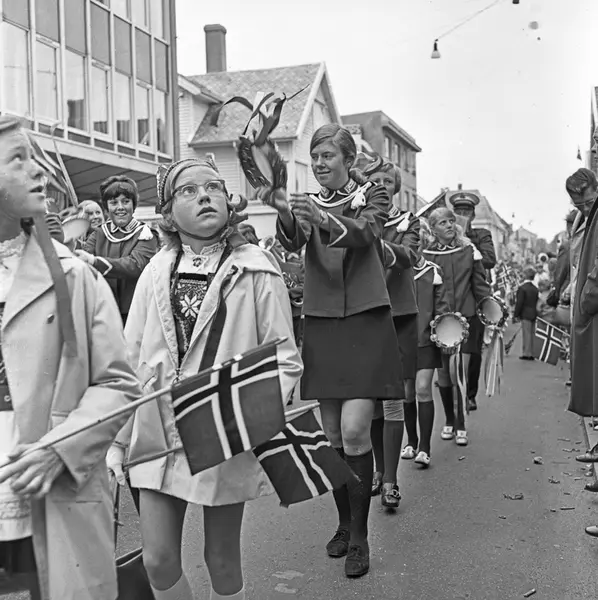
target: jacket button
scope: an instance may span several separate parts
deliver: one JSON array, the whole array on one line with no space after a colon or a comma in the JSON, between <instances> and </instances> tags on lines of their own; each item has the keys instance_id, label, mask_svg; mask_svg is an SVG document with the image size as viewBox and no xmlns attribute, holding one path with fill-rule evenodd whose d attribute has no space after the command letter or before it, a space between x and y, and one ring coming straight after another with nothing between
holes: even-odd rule
<instances>
[{"instance_id":1,"label":"jacket button","mask_svg":"<svg viewBox=\"0 0 598 600\"><path fill-rule=\"evenodd\" d=\"M46 322L49 324L53 322L55 318L55 315L53 314L49 314L46 319Z\"/></svg>"}]
</instances>

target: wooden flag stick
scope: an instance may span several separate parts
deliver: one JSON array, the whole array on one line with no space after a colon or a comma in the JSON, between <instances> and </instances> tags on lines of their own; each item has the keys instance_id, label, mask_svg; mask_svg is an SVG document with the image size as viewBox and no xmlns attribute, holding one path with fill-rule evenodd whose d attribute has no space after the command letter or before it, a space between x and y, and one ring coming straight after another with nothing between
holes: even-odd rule
<instances>
[{"instance_id":1,"label":"wooden flag stick","mask_svg":"<svg viewBox=\"0 0 598 600\"><path fill-rule=\"evenodd\" d=\"M316 402L308 405L302 406L292 410L285 412L285 418L291 417L301 413L309 411L319 407L319 403Z\"/></svg>"}]
</instances>

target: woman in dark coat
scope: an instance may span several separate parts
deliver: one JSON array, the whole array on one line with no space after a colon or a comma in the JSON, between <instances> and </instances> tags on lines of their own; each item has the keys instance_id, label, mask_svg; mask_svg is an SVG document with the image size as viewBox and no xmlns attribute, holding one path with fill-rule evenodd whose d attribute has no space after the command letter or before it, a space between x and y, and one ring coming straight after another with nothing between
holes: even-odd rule
<instances>
[{"instance_id":1,"label":"woman in dark coat","mask_svg":"<svg viewBox=\"0 0 598 600\"><path fill-rule=\"evenodd\" d=\"M286 189L261 189L260 198L278 210L277 237L287 250L295 252L305 246L304 320L302 399L319 399L324 430L333 445L359 478L334 494L339 516L339 527L326 547L330 557L346 556L345 573L352 578L362 576L369 570L368 521L373 473L370 427L376 399L401 399L404 393L399 366L399 351L393 324L381 253L380 239L387 216L388 196L384 187L363 180L361 174L350 169L356 157L356 147L350 132L336 124L328 124L317 130L312 137L310 148L313 173L322 187L318 195L294 194L288 203Z\"/></svg>"}]
</instances>

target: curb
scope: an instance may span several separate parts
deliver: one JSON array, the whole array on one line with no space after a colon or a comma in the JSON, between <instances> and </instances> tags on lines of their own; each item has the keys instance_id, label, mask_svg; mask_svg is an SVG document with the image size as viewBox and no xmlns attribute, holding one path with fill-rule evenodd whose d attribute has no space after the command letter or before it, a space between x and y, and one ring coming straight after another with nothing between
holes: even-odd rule
<instances>
[{"instance_id":1,"label":"curb","mask_svg":"<svg viewBox=\"0 0 598 600\"><path fill-rule=\"evenodd\" d=\"M584 438L586 442L586 445L588 450L594 447L598 442L598 431L595 431L591 424L594 420L592 418L584 417L580 417L581 424L583 429ZM597 476L596 463L589 463L593 470L594 476L594 480L598 482Z\"/></svg>"}]
</instances>

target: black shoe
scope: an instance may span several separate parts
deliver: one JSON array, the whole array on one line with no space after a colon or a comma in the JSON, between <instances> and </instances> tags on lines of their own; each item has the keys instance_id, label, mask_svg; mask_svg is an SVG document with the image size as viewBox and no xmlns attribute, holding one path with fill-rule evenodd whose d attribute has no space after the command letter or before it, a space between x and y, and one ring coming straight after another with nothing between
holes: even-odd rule
<instances>
[{"instance_id":1,"label":"black shoe","mask_svg":"<svg viewBox=\"0 0 598 600\"><path fill-rule=\"evenodd\" d=\"M401 496L399 492L399 488L397 484L384 483L382 487L381 496L381 505L386 508L397 509L401 500Z\"/></svg>"},{"instance_id":2,"label":"black shoe","mask_svg":"<svg viewBox=\"0 0 598 600\"><path fill-rule=\"evenodd\" d=\"M350 545L345 562L345 573L347 577L355 578L360 577L368 573L370 564L369 557L369 548L366 542L364 545Z\"/></svg>"},{"instance_id":3,"label":"black shoe","mask_svg":"<svg viewBox=\"0 0 598 600\"><path fill-rule=\"evenodd\" d=\"M594 537L598 537L598 526L589 526L585 528L585 532L589 535Z\"/></svg>"},{"instance_id":4,"label":"black shoe","mask_svg":"<svg viewBox=\"0 0 598 600\"><path fill-rule=\"evenodd\" d=\"M468 398L467 401L467 408L469 411L473 411L477 410L477 403L475 398Z\"/></svg>"},{"instance_id":5,"label":"black shoe","mask_svg":"<svg viewBox=\"0 0 598 600\"><path fill-rule=\"evenodd\" d=\"M339 528L327 545L326 548L328 555L333 558L339 558L347 555L349 549L350 533L348 529L339 527Z\"/></svg>"},{"instance_id":6,"label":"black shoe","mask_svg":"<svg viewBox=\"0 0 598 600\"><path fill-rule=\"evenodd\" d=\"M575 460L582 463L598 463L598 444L593 447L584 454L575 457Z\"/></svg>"},{"instance_id":7,"label":"black shoe","mask_svg":"<svg viewBox=\"0 0 598 600\"><path fill-rule=\"evenodd\" d=\"M598 481L594 481L594 482L586 484L584 488L587 491L598 493Z\"/></svg>"},{"instance_id":8,"label":"black shoe","mask_svg":"<svg viewBox=\"0 0 598 600\"><path fill-rule=\"evenodd\" d=\"M374 496L379 495L382 485L382 473L376 472L375 471L372 484L371 495Z\"/></svg>"}]
</instances>

